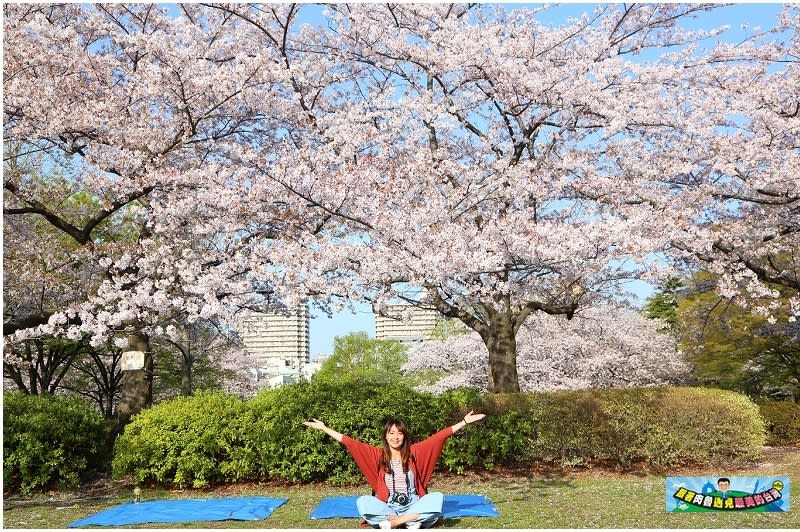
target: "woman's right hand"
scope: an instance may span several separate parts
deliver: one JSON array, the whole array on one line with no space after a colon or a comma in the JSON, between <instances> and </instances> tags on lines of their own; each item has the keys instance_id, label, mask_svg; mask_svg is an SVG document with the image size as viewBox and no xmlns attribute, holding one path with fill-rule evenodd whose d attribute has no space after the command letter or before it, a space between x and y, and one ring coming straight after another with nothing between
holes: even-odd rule
<instances>
[{"instance_id":1,"label":"woman's right hand","mask_svg":"<svg viewBox=\"0 0 800 532\"><path fill-rule=\"evenodd\" d=\"M309 421L304 421L303 424L308 427L320 430L327 434L341 443L344 435L326 426L322 421L313 418Z\"/></svg>"},{"instance_id":2,"label":"woman's right hand","mask_svg":"<svg viewBox=\"0 0 800 532\"><path fill-rule=\"evenodd\" d=\"M312 419L311 421L305 421L302 423L306 426L314 429L323 430L327 427L326 426L323 422L313 418Z\"/></svg>"}]
</instances>

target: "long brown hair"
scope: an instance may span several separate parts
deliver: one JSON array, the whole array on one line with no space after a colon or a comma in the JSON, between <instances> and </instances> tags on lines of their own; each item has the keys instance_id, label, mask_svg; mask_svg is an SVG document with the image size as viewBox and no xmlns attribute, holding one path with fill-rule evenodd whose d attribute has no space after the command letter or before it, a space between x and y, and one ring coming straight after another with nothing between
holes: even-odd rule
<instances>
[{"instance_id":1,"label":"long brown hair","mask_svg":"<svg viewBox=\"0 0 800 532\"><path fill-rule=\"evenodd\" d=\"M391 449L387 440L387 435L393 426L404 435L403 443L400 449L403 471L408 472L408 462L410 455L410 437L408 429L403 421L394 419L390 419L385 423L382 435L383 450L383 454L381 458L380 465L386 473L391 473L391 468L390 464L391 458Z\"/></svg>"}]
</instances>

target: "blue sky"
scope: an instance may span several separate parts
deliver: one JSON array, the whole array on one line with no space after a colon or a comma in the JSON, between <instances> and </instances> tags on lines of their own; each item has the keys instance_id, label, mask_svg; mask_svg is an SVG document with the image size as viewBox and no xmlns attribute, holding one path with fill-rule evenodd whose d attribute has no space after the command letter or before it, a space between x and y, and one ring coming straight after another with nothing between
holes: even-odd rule
<instances>
[{"instance_id":1,"label":"blue sky","mask_svg":"<svg viewBox=\"0 0 800 532\"><path fill-rule=\"evenodd\" d=\"M768 28L774 25L778 14L782 8L782 4L772 3L737 3L730 6L722 6L710 13L706 13L693 20L689 26L696 29L710 29L725 25L730 26L730 30L717 39L728 41L737 41L750 34L755 27ZM321 354L330 354L333 349L333 344L335 336L342 336L352 332L364 331L374 338L374 317L368 304L356 304L356 312L345 310L329 318L320 312L311 309L310 338L310 350L312 359ZM585 12L591 12L597 4L577 3L568 3L546 11L540 20L546 24L559 25L565 22L568 16L576 17ZM652 293L652 287L641 281L633 288L642 299ZM540 5L534 4L513 3L504 5L509 9ZM320 20L309 12L309 17L301 20L314 24ZM747 25L749 29L742 29L743 24Z\"/></svg>"}]
</instances>

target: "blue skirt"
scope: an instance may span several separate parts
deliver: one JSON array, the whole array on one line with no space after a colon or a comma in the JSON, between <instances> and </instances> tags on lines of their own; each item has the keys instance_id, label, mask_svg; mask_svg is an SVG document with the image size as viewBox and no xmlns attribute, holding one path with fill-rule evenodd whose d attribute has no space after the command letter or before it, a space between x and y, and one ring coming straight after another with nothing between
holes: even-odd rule
<instances>
[{"instance_id":1,"label":"blue skirt","mask_svg":"<svg viewBox=\"0 0 800 532\"><path fill-rule=\"evenodd\" d=\"M358 510L363 519L373 527L377 527L379 523L391 517L409 514L419 514L419 517L406 524L420 523L422 529L432 527L442 515L443 499L443 494L439 492L432 492L420 498L416 495L412 495L412 499L407 505L389 504L373 496L362 496L357 499L356 504Z\"/></svg>"}]
</instances>

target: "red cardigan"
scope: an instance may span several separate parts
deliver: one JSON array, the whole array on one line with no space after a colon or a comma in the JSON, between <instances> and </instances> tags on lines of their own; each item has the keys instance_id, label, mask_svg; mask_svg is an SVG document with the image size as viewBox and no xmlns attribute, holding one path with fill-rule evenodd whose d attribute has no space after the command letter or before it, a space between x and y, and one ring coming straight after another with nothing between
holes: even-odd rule
<instances>
[{"instance_id":1,"label":"red cardigan","mask_svg":"<svg viewBox=\"0 0 800 532\"><path fill-rule=\"evenodd\" d=\"M453 433L452 427L446 427L425 440L411 445L410 450L413 456L409 461L409 467L413 473L416 493L421 497L427 494L427 486L433 473L435 465L446 441ZM384 502L388 501L389 493L380 465L380 460L383 453L382 448L375 447L353 439L343 434L342 442L353 457L357 465L374 491L376 497Z\"/></svg>"}]
</instances>

